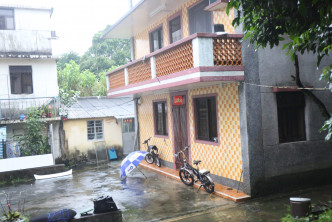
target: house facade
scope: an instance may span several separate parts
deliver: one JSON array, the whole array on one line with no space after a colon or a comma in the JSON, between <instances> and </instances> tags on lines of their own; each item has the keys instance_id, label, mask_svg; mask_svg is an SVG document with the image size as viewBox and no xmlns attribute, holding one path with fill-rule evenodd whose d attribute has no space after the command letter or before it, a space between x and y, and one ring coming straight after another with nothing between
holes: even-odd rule
<instances>
[{"instance_id":1,"label":"house facade","mask_svg":"<svg viewBox=\"0 0 332 222\"><path fill-rule=\"evenodd\" d=\"M59 124L60 120L58 112L59 104L57 100L59 91L58 87L56 61L52 54L52 40L56 39L55 32L51 30L51 19L53 10L51 7L18 1L6 2L0 2L0 109L0 126L4 129L6 141L7 150L3 151L2 158L19 157L19 146L16 139L24 134L25 118L29 108L43 109L44 111L41 117L47 124L48 131L44 134L52 133L52 141L50 141L55 156L60 156L59 141Z\"/></svg>"},{"instance_id":2,"label":"house facade","mask_svg":"<svg viewBox=\"0 0 332 222\"><path fill-rule=\"evenodd\" d=\"M78 156L85 155L90 159L107 160L108 150L113 149L117 150L118 155L127 154L134 150L136 135L135 121L134 102L133 98L118 98L108 99L105 97L82 97L68 109L68 115L67 119L63 121L63 125L65 136L66 152L69 156L76 155Z\"/></svg>"},{"instance_id":3,"label":"house facade","mask_svg":"<svg viewBox=\"0 0 332 222\"><path fill-rule=\"evenodd\" d=\"M103 34L103 38L125 38L131 40L133 61L107 74L108 97L113 98L129 95L133 95L137 103L137 113L139 125L139 137L142 142L152 136L151 144L156 144L161 151L162 164L170 168L179 169L180 164L173 155L186 146L190 146L187 155L191 161L202 160L200 167L210 170L213 179L219 183L236 189L240 183L240 189L253 196L262 195L272 190L278 191L295 186L304 181L310 180L310 175L317 175L317 171L326 173L331 172L331 142L324 143L324 135L318 132L324 120L320 115L317 108L311 100L300 93L291 77L295 71L293 64L280 48L255 50L248 42L241 42L243 35L241 27L235 28L231 25L235 13L232 9L227 16L225 9L228 1L191 0L181 1L144 0L138 3L116 23ZM325 83L317 81L321 70L316 68L314 55L305 55L300 57L303 84L309 84L315 93L327 105L328 109L332 110L331 93L323 89ZM300 181L293 175L303 175Z\"/></svg>"}]
</instances>

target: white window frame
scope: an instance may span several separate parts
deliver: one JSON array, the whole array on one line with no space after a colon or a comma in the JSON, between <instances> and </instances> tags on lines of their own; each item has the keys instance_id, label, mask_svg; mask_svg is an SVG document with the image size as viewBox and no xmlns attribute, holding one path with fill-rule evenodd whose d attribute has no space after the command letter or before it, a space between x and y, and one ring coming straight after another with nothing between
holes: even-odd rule
<instances>
[{"instance_id":1,"label":"white window frame","mask_svg":"<svg viewBox=\"0 0 332 222\"><path fill-rule=\"evenodd\" d=\"M88 120L87 123L87 137L88 141L97 140L104 140L104 125L103 120ZM97 133L97 128L96 123L97 121L101 121L101 125L102 125L101 127L102 131L101 133ZM102 134L102 138L97 138L98 134ZM93 122L93 126L89 126L89 122ZM93 132L90 132L89 134L89 129L93 128ZM89 138L89 135L94 135L94 137L93 138Z\"/></svg>"}]
</instances>

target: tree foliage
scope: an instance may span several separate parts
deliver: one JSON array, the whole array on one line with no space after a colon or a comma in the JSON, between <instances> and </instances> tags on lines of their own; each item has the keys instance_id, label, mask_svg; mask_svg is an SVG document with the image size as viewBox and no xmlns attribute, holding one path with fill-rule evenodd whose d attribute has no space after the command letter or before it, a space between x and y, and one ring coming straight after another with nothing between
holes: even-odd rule
<instances>
[{"instance_id":1,"label":"tree foliage","mask_svg":"<svg viewBox=\"0 0 332 222\"><path fill-rule=\"evenodd\" d=\"M71 61L75 61L78 65L80 62L80 60L81 58L78 53L74 52L71 51L71 52L63 54L59 60L57 62L57 68L61 70L65 68L67 63L69 63Z\"/></svg>"},{"instance_id":2,"label":"tree foliage","mask_svg":"<svg viewBox=\"0 0 332 222\"><path fill-rule=\"evenodd\" d=\"M109 39L101 39L100 37L103 32L102 30L94 35L92 42L92 45L81 58L77 53L73 52L66 53L57 61L58 71L58 82L60 89L60 97L65 103L72 96L106 96L106 72L107 72L127 63L130 57L130 47L129 40ZM64 110L69 107L69 103Z\"/></svg>"},{"instance_id":3,"label":"tree foliage","mask_svg":"<svg viewBox=\"0 0 332 222\"><path fill-rule=\"evenodd\" d=\"M39 118L42 116L43 110L36 108L30 108L28 111L25 128L25 133L19 140L23 156L27 156L45 154L50 153L50 147L48 143L48 136L43 133L46 129L46 125L44 121Z\"/></svg>"},{"instance_id":4,"label":"tree foliage","mask_svg":"<svg viewBox=\"0 0 332 222\"><path fill-rule=\"evenodd\" d=\"M250 43L255 45L256 48L269 46L271 48L279 45L281 41L285 40L285 36L289 36L289 40L284 44L282 48L287 50L287 53L295 63L296 69L296 75L294 79L299 87L303 86L300 80L299 73L299 68L297 54L303 54L306 52L313 52L317 57L317 68L320 64L322 59L330 54L332 50L332 7L331 0L230 0L226 9L227 13L233 8L238 11L233 22L234 27L242 24L244 33L244 39L249 39ZM309 90L301 90L307 95L312 98L314 102L318 105L323 114L327 119L321 131L327 130L328 134L325 139L328 140L331 138L332 126L331 122L332 116L327 110L324 104ZM332 92L331 70L332 64L328 67L325 67L320 78L328 82L328 87Z\"/></svg>"},{"instance_id":5,"label":"tree foliage","mask_svg":"<svg viewBox=\"0 0 332 222\"><path fill-rule=\"evenodd\" d=\"M284 35L288 35L291 41L284 46L292 57L297 53L312 52L317 54L317 65L319 65L322 58L331 52L332 34L332 29L331 25L332 19L332 5L330 0L230 0L227 9L228 13L233 6L237 11L237 16L233 21L233 25L238 25L243 24L243 30L245 33L245 38L250 38L250 43L254 44L258 47L265 47L269 45L271 48L279 45L280 41L284 40Z\"/></svg>"},{"instance_id":6,"label":"tree foliage","mask_svg":"<svg viewBox=\"0 0 332 222\"><path fill-rule=\"evenodd\" d=\"M100 96L106 94L106 78L104 77L104 73L101 73L96 76L96 75L92 73L88 70L80 71L80 65L76 64L74 61L70 61L63 70L58 71L58 82L60 87L60 91L63 96L62 97L66 98L77 94L82 97L87 96Z\"/></svg>"}]
</instances>

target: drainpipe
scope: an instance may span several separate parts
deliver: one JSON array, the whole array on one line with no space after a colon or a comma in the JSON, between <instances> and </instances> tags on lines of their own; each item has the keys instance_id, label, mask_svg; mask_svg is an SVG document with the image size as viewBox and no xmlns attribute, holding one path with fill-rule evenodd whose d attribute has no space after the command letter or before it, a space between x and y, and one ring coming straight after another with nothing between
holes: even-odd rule
<instances>
[{"instance_id":1,"label":"drainpipe","mask_svg":"<svg viewBox=\"0 0 332 222\"><path fill-rule=\"evenodd\" d=\"M132 37L131 36L130 41L131 56L131 61L134 61L134 38ZM129 0L128 3L129 1L129 10L131 10L133 6L133 0Z\"/></svg>"},{"instance_id":2,"label":"drainpipe","mask_svg":"<svg viewBox=\"0 0 332 222\"><path fill-rule=\"evenodd\" d=\"M131 56L131 61L134 61L134 52L135 54L134 49L134 37L132 37L130 38L130 42Z\"/></svg>"},{"instance_id":3,"label":"drainpipe","mask_svg":"<svg viewBox=\"0 0 332 222\"><path fill-rule=\"evenodd\" d=\"M139 150L140 142L139 132L138 119L138 104L139 106L138 101L141 99L139 98L135 98L134 101L134 106L135 122L135 130L136 136L135 136L136 138L134 148L134 150Z\"/></svg>"}]
</instances>

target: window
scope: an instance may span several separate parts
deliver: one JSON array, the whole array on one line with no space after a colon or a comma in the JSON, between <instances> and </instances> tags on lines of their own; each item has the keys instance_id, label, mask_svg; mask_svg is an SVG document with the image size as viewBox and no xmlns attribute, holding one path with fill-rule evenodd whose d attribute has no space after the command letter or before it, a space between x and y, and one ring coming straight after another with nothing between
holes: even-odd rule
<instances>
[{"instance_id":1,"label":"window","mask_svg":"<svg viewBox=\"0 0 332 222\"><path fill-rule=\"evenodd\" d=\"M14 28L14 13L12 9L8 9L0 8L0 30L13 30Z\"/></svg>"},{"instance_id":2,"label":"window","mask_svg":"<svg viewBox=\"0 0 332 222\"><path fill-rule=\"evenodd\" d=\"M216 101L217 100L215 96L211 97L199 98L194 99L195 112L196 134L196 139L214 142L218 142L217 125Z\"/></svg>"},{"instance_id":3,"label":"window","mask_svg":"<svg viewBox=\"0 0 332 222\"><path fill-rule=\"evenodd\" d=\"M159 28L154 31L150 33L150 36L151 52L153 52L157 50L162 48L163 46L163 40L162 27Z\"/></svg>"},{"instance_id":4,"label":"window","mask_svg":"<svg viewBox=\"0 0 332 222\"><path fill-rule=\"evenodd\" d=\"M135 130L135 123L134 118L126 118L128 119L123 119L122 130L123 133L134 132Z\"/></svg>"},{"instance_id":5,"label":"window","mask_svg":"<svg viewBox=\"0 0 332 222\"><path fill-rule=\"evenodd\" d=\"M101 120L95 120L93 121L87 121L87 132L88 140L99 140L104 138L103 135L103 121Z\"/></svg>"},{"instance_id":6,"label":"window","mask_svg":"<svg viewBox=\"0 0 332 222\"><path fill-rule=\"evenodd\" d=\"M303 93L299 92L281 92L277 94L278 121L279 137L279 142L282 143L298 141L302 141L306 140L305 126L304 113L305 104L304 97Z\"/></svg>"},{"instance_id":7,"label":"window","mask_svg":"<svg viewBox=\"0 0 332 222\"><path fill-rule=\"evenodd\" d=\"M168 129L167 112L167 108L165 100L164 102L154 102L153 105L154 112L155 128L155 134L158 135L168 135Z\"/></svg>"},{"instance_id":8,"label":"window","mask_svg":"<svg viewBox=\"0 0 332 222\"><path fill-rule=\"evenodd\" d=\"M30 66L11 66L9 67L10 71L10 75L11 93L14 94L32 94L33 92L32 73L32 67Z\"/></svg>"},{"instance_id":9,"label":"window","mask_svg":"<svg viewBox=\"0 0 332 222\"><path fill-rule=\"evenodd\" d=\"M170 39L170 43L176 42L176 41L180 40L182 35L181 32L182 32L181 27L181 17L179 16L169 22Z\"/></svg>"}]
</instances>

